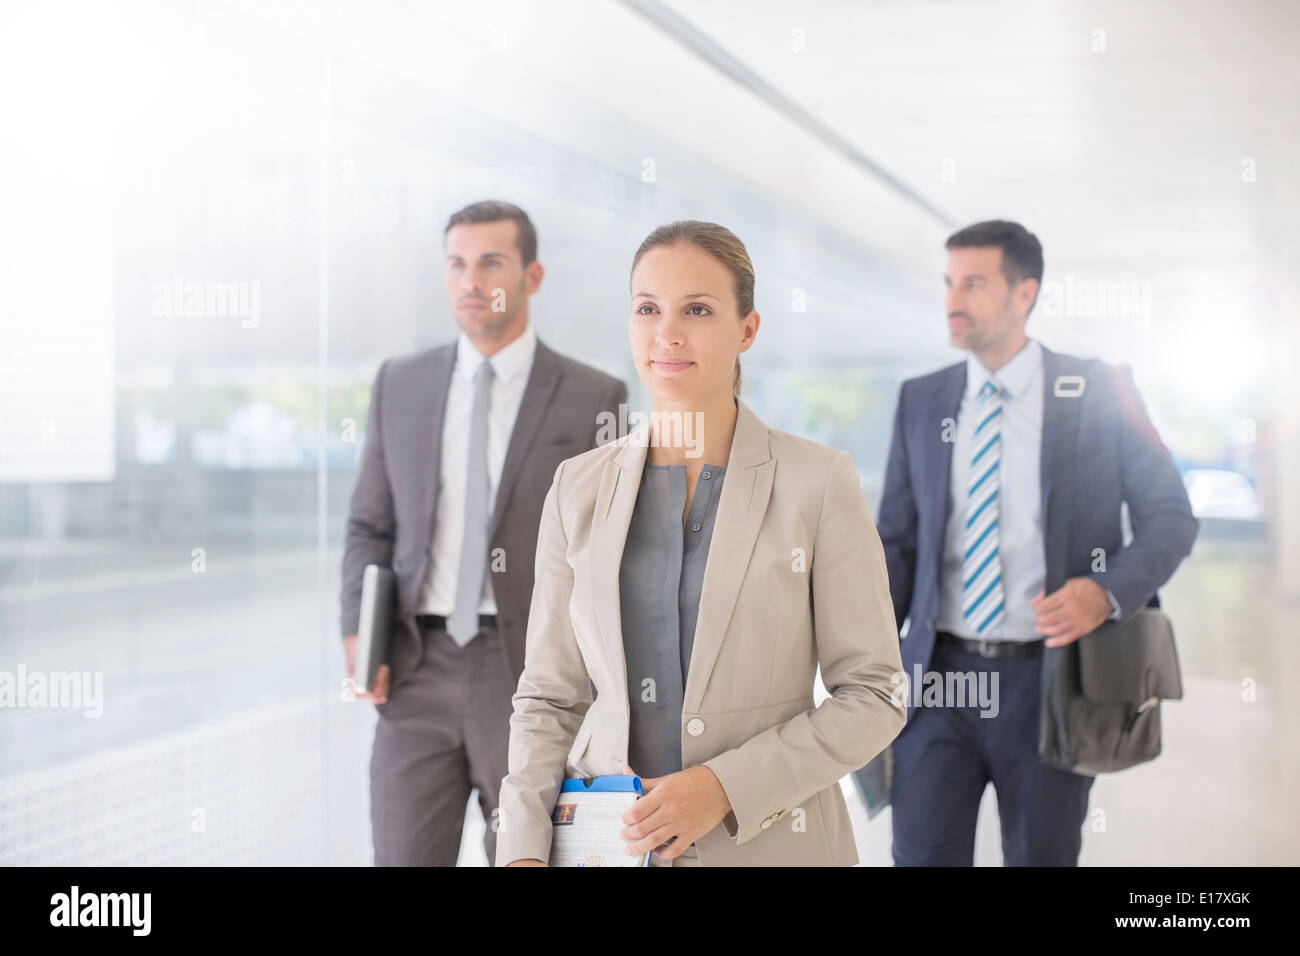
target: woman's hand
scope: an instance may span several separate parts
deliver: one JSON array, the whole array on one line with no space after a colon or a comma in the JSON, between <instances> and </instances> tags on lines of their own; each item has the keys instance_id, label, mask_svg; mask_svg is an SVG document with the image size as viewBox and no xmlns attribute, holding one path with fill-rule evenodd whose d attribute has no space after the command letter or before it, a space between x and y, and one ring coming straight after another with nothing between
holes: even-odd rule
<instances>
[{"instance_id":1,"label":"woman's hand","mask_svg":"<svg viewBox=\"0 0 1300 956\"><path fill-rule=\"evenodd\" d=\"M619 836L628 841L627 854L638 855L654 850L676 837L675 842L658 855L667 861L676 858L691 844L717 826L733 808L719 780L710 768L700 765L657 778L642 778L645 793L621 818L629 825ZM625 766L624 775L635 773L630 767Z\"/></svg>"}]
</instances>

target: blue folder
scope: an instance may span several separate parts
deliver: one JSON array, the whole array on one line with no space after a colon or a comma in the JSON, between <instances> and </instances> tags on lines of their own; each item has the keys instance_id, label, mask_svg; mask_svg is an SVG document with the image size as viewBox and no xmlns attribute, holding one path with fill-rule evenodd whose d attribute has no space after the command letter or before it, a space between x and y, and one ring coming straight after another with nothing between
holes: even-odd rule
<instances>
[{"instance_id":1,"label":"blue folder","mask_svg":"<svg viewBox=\"0 0 1300 956\"><path fill-rule=\"evenodd\" d=\"M640 777L633 775L609 775L590 778L567 778L562 785L560 793L575 792L635 792L644 796L643 784Z\"/></svg>"}]
</instances>

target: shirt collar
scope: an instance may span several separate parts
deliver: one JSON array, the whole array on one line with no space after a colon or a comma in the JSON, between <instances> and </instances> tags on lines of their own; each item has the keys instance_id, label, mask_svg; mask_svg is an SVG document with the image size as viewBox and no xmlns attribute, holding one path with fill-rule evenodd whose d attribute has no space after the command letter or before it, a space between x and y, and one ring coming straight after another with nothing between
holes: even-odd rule
<instances>
[{"instance_id":1,"label":"shirt collar","mask_svg":"<svg viewBox=\"0 0 1300 956\"><path fill-rule=\"evenodd\" d=\"M971 394L977 394L987 380L991 378L1002 385L1013 399L1020 397L1029 386L1035 375L1042 368L1042 348L1037 340L1030 338L1025 346L995 373L990 371L970 352L967 357L967 391Z\"/></svg>"},{"instance_id":2,"label":"shirt collar","mask_svg":"<svg viewBox=\"0 0 1300 956\"><path fill-rule=\"evenodd\" d=\"M536 346L536 334L529 320L522 334L508 345L486 359L462 330L457 340L456 361L457 370L472 378L482 360L490 362L495 378L507 384L530 369Z\"/></svg>"}]
</instances>

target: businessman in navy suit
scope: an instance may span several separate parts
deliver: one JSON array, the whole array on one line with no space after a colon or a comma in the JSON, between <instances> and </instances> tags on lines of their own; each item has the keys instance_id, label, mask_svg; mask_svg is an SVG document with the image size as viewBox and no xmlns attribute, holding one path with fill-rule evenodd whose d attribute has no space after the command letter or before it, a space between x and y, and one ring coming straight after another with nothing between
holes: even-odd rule
<instances>
[{"instance_id":1,"label":"businessman in navy suit","mask_svg":"<svg viewBox=\"0 0 1300 956\"><path fill-rule=\"evenodd\" d=\"M1066 646L1111 620L1160 603L1156 593L1190 552L1198 527L1175 464L1151 424L1127 367L1054 353L1024 333L1043 276L1043 253L1038 239L1017 223L991 220L962 229L948 239L946 310L952 344L969 352L966 361L902 383L878 520L902 642L908 722L894 743L893 850L895 865L972 865L978 805L989 781L996 790L1005 865L1077 865L1092 778L1049 766L1038 758L1042 648ZM955 692L920 696L915 685L954 689L958 683L932 675L962 674L965 687L991 690L990 700L954 700ZM1125 545L1121 523L1121 503L1127 503L1133 539Z\"/></svg>"}]
</instances>

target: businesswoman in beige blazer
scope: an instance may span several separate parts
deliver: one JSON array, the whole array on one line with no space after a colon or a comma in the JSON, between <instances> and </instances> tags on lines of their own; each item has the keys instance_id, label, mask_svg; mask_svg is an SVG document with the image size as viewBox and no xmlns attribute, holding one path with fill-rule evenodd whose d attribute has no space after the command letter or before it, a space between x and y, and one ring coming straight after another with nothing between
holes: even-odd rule
<instances>
[{"instance_id":1,"label":"businesswoman in beige blazer","mask_svg":"<svg viewBox=\"0 0 1300 956\"><path fill-rule=\"evenodd\" d=\"M523 671L513 699L508 769L501 788L496 863L536 866L549 858L554 804L564 777L641 773L647 792L625 815L622 836L631 854L655 850L656 863L676 865L852 865L859 860L839 780L883 750L902 728L905 712L893 702L902 665L882 547L849 454L766 426L739 397L739 354L753 346L761 319L753 306L754 272L743 243L728 230L711 222L683 221L657 228L633 257L629 337L638 372L654 398L651 421L622 438L560 463L543 508ZM812 706L817 667L831 697Z\"/></svg>"}]
</instances>

